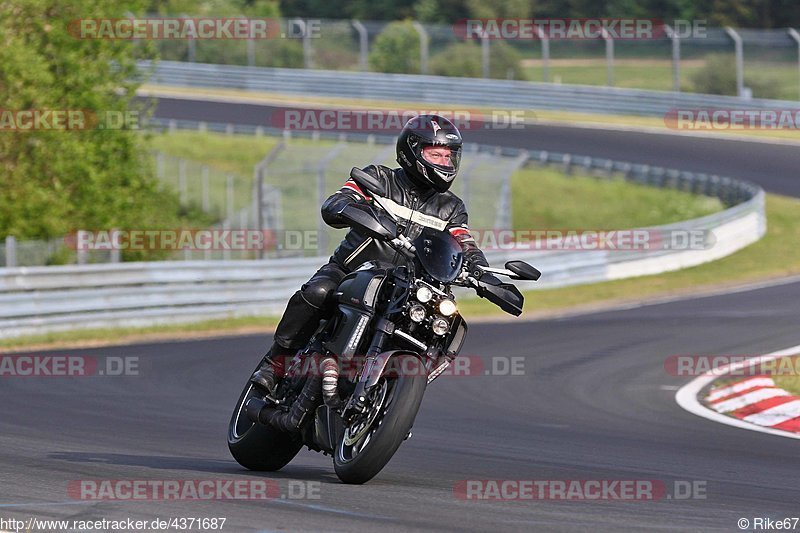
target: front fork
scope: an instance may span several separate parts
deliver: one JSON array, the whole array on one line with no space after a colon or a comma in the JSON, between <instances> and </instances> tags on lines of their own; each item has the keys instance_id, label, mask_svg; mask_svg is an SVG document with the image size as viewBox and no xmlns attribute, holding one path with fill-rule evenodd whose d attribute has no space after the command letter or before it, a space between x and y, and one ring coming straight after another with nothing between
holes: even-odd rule
<instances>
[{"instance_id":1,"label":"front fork","mask_svg":"<svg viewBox=\"0 0 800 533\"><path fill-rule=\"evenodd\" d=\"M365 358L364 365L354 391L346 405L342 416L346 421L366 410L366 399L370 388L376 383L379 376L374 376L375 373L381 373L385 365L383 361L379 363L378 356L382 353L387 342L394 332L394 323L384 318L380 318L377 322L374 334Z\"/></svg>"}]
</instances>

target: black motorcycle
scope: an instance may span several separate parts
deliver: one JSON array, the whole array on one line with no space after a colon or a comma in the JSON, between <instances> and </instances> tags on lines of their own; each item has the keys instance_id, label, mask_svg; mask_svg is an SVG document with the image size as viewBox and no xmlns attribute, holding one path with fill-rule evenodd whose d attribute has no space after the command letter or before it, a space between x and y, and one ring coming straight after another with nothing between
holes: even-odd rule
<instances>
[{"instance_id":1,"label":"black motorcycle","mask_svg":"<svg viewBox=\"0 0 800 533\"><path fill-rule=\"evenodd\" d=\"M515 317L522 313L523 297L514 285L501 282L495 274L513 279L537 281L541 273L523 261L508 261L503 269L465 265L461 246L448 232L427 228L413 242L397 232L397 219L380 206L378 197L370 204L350 204L339 213L362 233L389 244L407 260L399 265L369 261L345 277L334 294L336 310L323 320L305 348L299 351L288 363L271 397L249 383L243 390L229 423L228 446L235 460L250 470L275 471L288 464L304 445L310 449L332 455L336 474L344 483L361 484L371 479L385 466L410 432L427 385L443 373L458 355L467 333L467 325L458 312L451 286L469 287ZM381 182L355 167L350 175L362 188L381 198L386 195Z\"/></svg>"}]
</instances>

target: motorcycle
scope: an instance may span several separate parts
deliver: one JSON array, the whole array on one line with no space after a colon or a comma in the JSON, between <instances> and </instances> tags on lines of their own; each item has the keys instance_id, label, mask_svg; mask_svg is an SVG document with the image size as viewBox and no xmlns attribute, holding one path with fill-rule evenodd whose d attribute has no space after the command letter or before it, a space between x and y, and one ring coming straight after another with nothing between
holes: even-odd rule
<instances>
[{"instance_id":1,"label":"motorcycle","mask_svg":"<svg viewBox=\"0 0 800 533\"><path fill-rule=\"evenodd\" d=\"M289 463L303 446L333 457L334 470L342 483L363 484L381 472L404 440L408 438L427 386L449 367L461 351L468 329L458 310L451 287L468 287L515 317L521 314L524 298L513 284L501 282L497 274L516 280L538 281L541 272L523 261L508 261L504 269L466 265L460 244L448 232L426 227L413 242L398 231L396 218L379 204L386 194L380 181L355 167L350 175L361 188L374 194L371 204L349 204L339 213L355 230L386 243L406 259L398 265L369 260L344 278L333 295L336 310L324 318L306 346L287 363L272 396L249 383L243 389L230 420L228 435L229 450L237 462L250 470L275 471Z\"/></svg>"}]
</instances>

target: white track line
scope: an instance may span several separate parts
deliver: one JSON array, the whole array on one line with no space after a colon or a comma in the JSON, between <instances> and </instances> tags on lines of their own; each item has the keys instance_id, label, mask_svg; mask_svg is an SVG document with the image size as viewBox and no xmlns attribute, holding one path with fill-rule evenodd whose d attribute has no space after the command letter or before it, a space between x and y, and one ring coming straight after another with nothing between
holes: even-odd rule
<instances>
[{"instance_id":1,"label":"white track line","mask_svg":"<svg viewBox=\"0 0 800 533\"><path fill-rule=\"evenodd\" d=\"M737 370L748 365L748 361L742 361L719 368L696 378L677 391L675 399L679 406L693 414L714 421L724 424L754 431L796 439L800 439L800 434L793 433L761 426L718 413L702 405L698 400L697 396L704 387L725 373ZM759 356L763 362L800 353L800 344L786 349Z\"/></svg>"}]
</instances>

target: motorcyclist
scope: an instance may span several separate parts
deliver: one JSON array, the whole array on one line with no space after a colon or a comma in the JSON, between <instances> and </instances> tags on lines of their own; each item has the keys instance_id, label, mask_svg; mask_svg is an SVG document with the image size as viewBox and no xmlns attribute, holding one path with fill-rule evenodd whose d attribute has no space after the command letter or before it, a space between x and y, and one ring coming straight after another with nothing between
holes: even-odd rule
<instances>
[{"instance_id":1,"label":"motorcyclist","mask_svg":"<svg viewBox=\"0 0 800 533\"><path fill-rule=\"evenodd\" d=\"M467 263L473 272L476 265L488 266L486 259L469 232L467 211L462 200L449 190L458 172L462 149L462 135L448 119L438 115L420 115L408 121L397 139L396 154L400 169L371 165L363 169L384 184L387 196L379 201L398 219L398 230L412 240L418 236L426 226L449 231L461 244ZM306 344L331 306L328 297L346 275L368 260L378 260L397 264L401 262L401 256L387 244L350 229L327 263L318 270L290 299L275 332L273 344L259 369L253 374L251 381L268 393L272 392L286 356L292 356ZM321 210L323 221L335 228L344 228L348 225L338 214L345 205L372 201L370 193L362 189L350 178L343 186L323 203Z\"/></svg>"}]
</instances>

